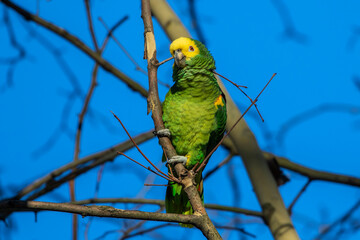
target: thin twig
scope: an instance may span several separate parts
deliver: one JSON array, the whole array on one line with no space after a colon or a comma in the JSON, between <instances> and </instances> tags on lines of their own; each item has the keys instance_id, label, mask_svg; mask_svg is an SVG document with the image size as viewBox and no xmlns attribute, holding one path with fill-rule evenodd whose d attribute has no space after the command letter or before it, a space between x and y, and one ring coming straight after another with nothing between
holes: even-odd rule
<instances>
[{"instance_id":1,"label":"thin twig","mask_svg":"<svg viewBox=\"0 0 360 240\"><path fill-rule=\"evenodd\" d=\"M131 55L126 49L119 41L107 26L104 20L100 17L99 16L99 21L103 24L104 28L108 31L108 34L122 50L125 54L135 66L135 70L137 70L141 72L146 75L147 75L147 71L142 68ZM166 83L159 80L159 83L164 86L168 88L170 88L170 85ZM165 60L164 60L160 65L172 59L173 57L170 58Z\"/></svg>"},{"instance_id":2,"label":"thin twig","mask_svg":"<svg viewBox=\"0 0 360 240\"><path fill-rule=\"evenodd\" d=\"M221 77L231 83L239 89L242 88L249 88L246 86L237 84L224 76L218 73L214 70L213 69L213 73Z\"/></svg>"},{"instance_id":3,"label":"thin twig","mask_svg":"<svg viewBox=\"0 0 360 240\"><path fill-rule=\"evenodd\" d=\"M217 171L223 166L229 162L234 156L231 152L227 157L216 166L214 168L207 172L203 178L205 180L210 176Z\"/></svg>"},{"instance_id":4,"label":"thin twig","mask_svg":"<svg viewBox=\"0 0 360 240\"><path fill-rule=\"evenodd\" d=\"M275 76L276 74L275 72L270 79L257 96L247 109L244 111L240 117L234 124L227 132L220 141L213 149L205 158L201 164L197 169L195 169L193 170L197 173L206 166L207 163L210 157L216 149L220 146L223 141L231 132L244 116L250 109L258 100L258 99L263 92Z\"/></svg>"},{"instance_id":5,"label":"thin twig","mask_svg":"<svg viewBox=\"0 0 360 240\"><path fill-rule=\"evenodd\" d=\"M246 231L245 230L245 229L237 227L227 226L222 226L216 225L216 227L222 229L233 230L238 231L244 234L253 238L256 238L256 235L253 234Z\"/></svg>"},{"instance_id":6,"label":"thin twig","mask_svg":"<svg viewBox=\"0 0 360 240\"><path fill-rule=\"evenodd\" d=\"M137 193L135 197L138 198L144 198L148 191L150 191L151 188L147 186L143 186L141 190L140 189L138 193ZM157 175L152 174L148 174L148 175L144 181L147 184L153 184L155 180L156 176ZM163 165L162 160L160 160L157 164L157 166L161 166Z\"/></svg>"},{"instance_id":7,"label":"thin twig","mask_svg":"<svg viewBox=\"0 0 360 240\"><path fill-rule=\"evenodd\" d=\"M97 79L98 66L100 65L96 64L95 64L94 68L93 68L91 81L89 89L85 99L84 102L82 109L79 115L78 122L77 131L75 141L74 161L78 160L80 151L81 129L82 131L83 122L85 115L88 109L89 104L95 88L97 84L96 77Z\"/></svg>"},{"instance_id":8,"label":"thin twig","mask_svg":"<svg viewBox=\"0 0 360 240\"><path fill-rule=\"evenodd\" d=\"M195 0L188 0L189 7L189 11L191 19L192 26L194 29L197 35L199 41L206 45L206 43L205 39L204 34L199 24L197 12L196 11Z\"/></svg>"},{"instance_id":9,"label":"thin twig","mask_svg":"<svg viewBox=\"0 0 360 240\"><path fill-rule=\"evenodd\" d=\"M75 145L74 156L73 161L77 161L79 159L80 149L80 143L82 130L83 120L87 111L89 104L95 88L97 84L97 75L99 66L97 62L94 67L92 72L92 76L90 86L84 102L83 107L79 116L77 131L75 139ZM91 13L90 5L89 0L84 0L86 8L87 17L89 29L95 49L95 51L101 55L102 52L99 51L99 49L94 30ZM74 214L72 219L73 223L72 228L73 235L72 239L77 240L78 228L78 219L76 214ZM73 179L69 181L70 195L71 201L75 201L75 180ZM102 49L105 48L105 44L104 44Z\"/></svg>"},{"instance_id":10,"label":"thin twig","mask_svg":"<svg viewBox=\"0 0 360 240\"><path fill-rule=\"evenodd\" d=\"M105 165L104 163L103 165L101 165L99 170L98 171L96 182L94 197L95 198L99 197L98 196L98 194L100 187L100 183L102 178ZM85 227L84 236L86 240L88 239L88 235L91 223L92 223L92 218L90 218Z\"/></svg>"},{"instance_id":11,"label":"thin twig","mask_svg":"<svg viewBox=\"0 0 360 240\"><path fill-rule=\"evenodd\" d=\"M230 163L232 164L227 165L227 173L232 191L231 190L233 197L233 201L232 205L235 206L239 206L241 195L239 190L239 184L237 176L235 172L236 168L234 167L234 163ZM235 217L234 221L237 221L237 218Z\"/></svg>"},{"instance_id":12,"label":"thin twig","mask_svg":"<svg viewBox=\"0 0 360 240\"><path fill-rule=\"evenodd\" d=\"M175 178L175 176L172 169L174 167L170 164L167 164L166 162L166 166L168 167L168 175L171 176ZM166 150L165 152L163 146L161 146L162 148L165 159L168 159L168 157L166 153Z\"/></svg>"},{"instance_id":13,"label":"thin twig","mask_svg":"<svg viewBox=\"0 0 360 240\"><path fill-rule=\"evenodd\" d=\"M139 165L153 173L167 180L172 181L177 181L176 179L172 179L166 175L165 176L155 171L149 167L147 167L138 162L125 154L121 152L117 152L121 155L125 156L125 157Z\"/></svg>"},{"instance_id":14,"label":"thin twig","mask_svg":"<svg viewBox=\"0 0 360 240\"><path fill-rule=\"evenodd\" d=\"M312 180L313 179L308 179L308 181L306 183L301 189L297 195L289 206L288 209L288 211L290 215L292 214L292 210L295 204L298 200L302 194L303 194L310 184Z\"/></svg>"},{"instance_id":15,"label":"thin twig","mask_svg":"<svg viewBox=\"0 0 360 240\"><path fill-rule=\"evenodd\" d=\"M285 4L283 0L271 0L272 3L278 12L284 27L284 35L290 39L295 41L301 44L303 44L307 43L307 36L299 32L296 28L288 8Z\"/></svg>"},{"instance_id":16,"label":"thin twig","mask_svg":"<svg viewBox=\"0 0 360 240\"><path fill-rule=\"evenodd\" d=\"M154 164L153 164L151 160L147 158L147 157L141 150L137 145L136 143L131 136L120 119L112 112L112 113L116 119L117 119L128 136L130 140L131 140L138 151L147 161L149 163L161 174L166 178L169 179L169 176L163 172ZM136 163L141 164L139 163L135 161Z\"/></svg>"},{"instance_id":17,"label":"thin twig","mask_svg":"<svg viewBox=\"0 0 360 240\"><path fill-rule=\"evenodd\" d=\"M121 49L133 64L135 65L136 69L137 70L141 72L146 75L147 75L146 69L145 71L136 61L126 49L119 41L114 35L108 27L104 20L102 18L98 18L101 23L102 23L104 27L108 32L110 36L114 41Z\"/></svg>"},{"instance_id":18,"label":"thin twig","mask_svg":"<svg viewBox=\"0 0 360 240\"><path fill-rule=\"evenodd\" d=\"M34 22L53 32L57 35L63 38L69 42L82 51L94 60L99 63L100 66L105 70L111 73L116 77L126 83L129 87L135 91L139 92L142 96L147 97L148 93L146 89L126 75L107 61L103 58L95 51L91 49L77 37L71 34L62 28L55 25L37 16L22 8L18 5L8 0L1 0L2 4L3 3L15 11L27 20L33 21Z\"/></svg>"},{"instance_id":19,"label":"thin twig","mask_svg":"<svg viewBox=\"0 0 360 240\"><path fill-rule=\"evenodd\" d=\"M356 202L355 203L349 210L345 212L345 214L340 217L340 218L335 221L329 226L323 229L320 234L312 239L317 240L323 239L324 236L330 231L338 225L343 223L347 220L355 213L358 208L360 208L360 200Z\"/></svg>"},{"instance_id":20,"label":"thin twig","mask_svg":"<svg viewBox=\"0 0 360 240\"><path fill-rule=\"evenodd\" d=\"M241 87L246 88L248 87L246 86L239 85L229 79L218 73L215 70L212 72L219 76L231 83L235 86L237 87L237 89L241 91L250 101L250 102L254 102L253 101L241 88ZM254 104L255 108L256 108L257 112L260 117L263 123L264 121L264 120L256 104Z\"/></svg>"},{"instance_id":21,"label":"thin twig","mask_svg":"<svg viewBox=\"0 0 360 240\"><path fill-rule=\"evenodd\" d=\"M127 151L133 147L133 143L129 140L120 143L105 150L92 154L80 159L76 162L71 162L57 169L52 171L44 176L36 180L28 185L17 193L18 194L11 199L20 199L25 196L32 192L38 191L36 194L39 195L39 189L46 189L45 193L50 191L57 187L56 183L60 182L63 179L64 182L67 177L75 177L91 169L108 161L112 161L117 155L118 157L117 151ZM154 137L153 130L147 132L134 137L134 141L139 144L148 140ZM77 173L72 176L67 175L62 177L62 175L72 169L77 169Z\"/></svg>"},{"instance_id":22,"label":"thin twig","mask_svg":"<svg viewBox=\"0 0 360 240\"><path fill-rule=\"evenodd\" d=\"M148 221L144 220L142 221L141 221L135 224L134 226L130 227L124 231L123 230L123 234L119 240L123 240L129 238L133 237L132 236L131 232L142 227L142 226ZM163 207L162 207L156 211L157 213L163 211Z\"/></svg>"},{"instance_id":23,"label":"thin twig","mask_svg":"<svg viewBox=\"0 0 360 240\"><path fill-rule=\"evenodd\" d=\"M107 35L109 38L112 33L113 35L114 30L119 26L125 22L127 20L128 20L129 17L126 14L125 16L121 18L118 22L116 22L112 28L111 27L107 34ZM98 19L99 21L103 21L101 17L98 17Z\"/></svg>"},{"instance_id":24,"label":"thin twig","mask_svg":"<svg viewBox=\"0 0 360 240\"><path fill-rule=\"evenodd\" d=\"M0 86L0 93L5 91L5 90L13 85L13 74L17 65L26 58L27 53L26 52L25 48L17 41L13 26L9 16L8 9L4 7L3 12L3 21L5 25L6 29L8 33L9 39L11 45L17 52L17 56L4 59L5 58L0 58L0 63L3 64L9 64L9 67L7 73L6 81L4 85Z\"/></svg>"},{"instance_id":25,"label":"thin twig","mask_svg":"<svg viewBox=\"0 0 360 240\"><path fill-rule=\"evenodd\" d=\"M171 185L167 184L149 184L145 183L144 186L166 186L166 187Z\"/></svg>"},{"instance_id":26,"label":"thin twig","mask_svg":"<svg viewBox=\"0 0 360 240\"><path fill-rule=\"evenodd\" d=\"M137 236L145 234L153 231L162 228L169 226L181 226L177 224L168 223L164 223L164 224L157 225L157 226L142 230L143 231L139 231L135 233L127 235L125 238L121 238L124 239L131 238Z\"/></svg>"},{"instance_id":27,"label":"thin twig","mask_svg":"<svg viewBox=\"0 0 360 240\"><path fill-rule=\"evenodd\" d=\"M159 66L173 59L175 57L172 57L168 58L158 63L157 62L157 66Z\"/></svg>"},{"instance_id":28,"label":"thin twig","mask_svg":"<svg viewBox=\"0 0 360 240\"><path fill-rule=\"evenodd\" d=\"M123 234L119 239L119 240L123 240L129 238L131 238L131 232L132 232L137 229L141 228L147 221L143 220L143 221L138 222L133 226L130 227L125 230L122 230Z\"/></svg>"},{"instance_id":29,"label":"thin twig","mask_svg":"<svg viewBox=\"0 0 360 240\"><path fill-rule=\"evenodd\" d=\"M92 21L91 11L90 6L90 0L84 0L86 8L87 17L89 28L91 35L94 46L96 51L99 51L99 47L96 38Z\"/></svg>"},{"instance_id":30,"label":"thin twig","mask_svg":"<svg viewBox=\"0 0 360 240\"><path fill-rule=\"evenodd\" d=\"M317 106L308 110L302 112L289 119L284 123L280 127L276 135L276 139L279 145L283 145L285 141L285 138L291 129L293 129L300 124L312 119L323 114L334 112L346 113L353 115L360 115L360 105L351 104L343 103L325 103Z\"/></svg>"}]
</instances>

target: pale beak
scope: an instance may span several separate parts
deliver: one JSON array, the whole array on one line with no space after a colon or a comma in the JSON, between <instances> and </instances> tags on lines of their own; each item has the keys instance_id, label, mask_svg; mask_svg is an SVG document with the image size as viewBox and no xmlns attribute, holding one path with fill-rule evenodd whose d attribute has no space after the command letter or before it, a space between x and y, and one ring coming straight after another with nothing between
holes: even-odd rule
<instances>
[{"instance_id":1,"label":"pale beak","mask_svg":"<svg viewBox=\"0 0 360 240\"><path fill-rule=\"evenodd\" d=\"M186 63L186 58L182 52L181 49L177 49L176 51L175 49L174 57L175 63L178 67L182 68L185 67Z\"/></svg>"}]
</instances>

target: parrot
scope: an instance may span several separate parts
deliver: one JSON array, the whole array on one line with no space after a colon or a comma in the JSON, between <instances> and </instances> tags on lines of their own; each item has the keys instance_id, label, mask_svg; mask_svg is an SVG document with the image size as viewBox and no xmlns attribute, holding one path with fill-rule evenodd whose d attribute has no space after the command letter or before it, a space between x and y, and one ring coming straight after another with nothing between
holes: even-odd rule
<instances>
[{"instance_id":1,"label":"parrot","mask_svg":"<svg viewBox=\"0 0 360 240\"><path fill-rule=\"evenodd\" d=\"M172 42L170 46L170 53L174 57L173 72L172 76L174 83L168 92L162 105L163 113L164 130L169 134L172 143L176 151L177 155L167 160L168 165L174 163L183 163L186 169L192 169L197 163L201 164L205 158L219 142L224 134L227 117L225 96L217 82L213 72L215 69L215 61L211 54L208 50L200 41L185 37L180 37ZM184 190L182 185L175 182L169 181L166 192L165 203L167 213L173 213L189 215L193 214L193 209ZM202 174L200 171L195 178L195 183L200 196L204 203ZM179 224L185 227L192 227L192 225L186 224Z\"/></svg>"}]
</instances>

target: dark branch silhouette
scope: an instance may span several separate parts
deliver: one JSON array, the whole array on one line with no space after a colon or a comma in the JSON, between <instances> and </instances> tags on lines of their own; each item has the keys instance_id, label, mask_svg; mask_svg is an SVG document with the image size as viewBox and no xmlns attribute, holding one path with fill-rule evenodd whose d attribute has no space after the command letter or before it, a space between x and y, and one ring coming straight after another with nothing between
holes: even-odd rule
<instances>
[{"instance_id":1,"label":"dark branch silhouette","mask_svg":"<svg viewBox=\"0 0 360 240\"><path fill-rule=\"evenodd\" d=\"M198 12L196 6L195 0L188 0L189 10L191 21L192 27L195 31L197 36L197 39L205 45L206 45L206 39L204 35L203 31L199 23L198 14Z\"/></svg>"},{"instance_id":2,"label":"dark branch silhouette","mask_svg":"<svg viewBox=\"0 0 360 240\"><path fill-rule=\"evenodd\" d=\"M26 58L26 52L24 47L17 41L10 17L7 8L3 8L3 22L6 28L11 46L17 51L17 56L13 57L5 58L0 58L0 64L4 64L9 65L6 76L6 82L0 82L0 93L4 92L7 89L13 85L13 75L16 68L18 64Z\"/></svg>"},{"instance_id":3,"label":"dark branch silhouette","mask_svg":"<svg viewBox=\"0 0 360 240\"><path fill-rule=\"evenodd\" d=\"M355 204L338 219L335 221L329 226L323 229L320 234L315 237L314 236L314 240L318 240L325 239L331 232L335 232L334 235L335 239L342 239L342 235L344 235L350 232L355 232L360 230L360 223L358 222L358 218L356 218L357 223L355 222L351 223L351 219L353 215L360 207L360 201L357 201ZM345 225L348 224L350 225L350 227ZM348 227L350 229L345 229Z\"/></svg>"},{"instance_id":4,"label":"dark branch silhouette","mask_svg":"<svg viewBox=\"0 0 360 240\"><path fill-rule=\"evenodd\" d=\"M276 139L279 145L282 146L284 142L284 140L289 131L298 125L313 118L323 114L326 113L333 112L346 113L355 115L359 115L360 113L360 106L358 105L349 104L343 103L325 103L318 106L297 115L291 118L281 125L281 126L276 136Z\"/></svg>"},{"instance_id":5,"label":"dark branch silhouette","mask_svg":"<svg viewBox=\"0 0 360 240\"><path fill-rule=\"evenodd\" d=\"M279 15L283 24L284 28L284 37L299 43L302 44L306 44L308 40L307 39L306 35L303 34L297 31L297 30L290 14L289 10L283 1L284 0L271 0Z\"/></svg>"}]
</instances>

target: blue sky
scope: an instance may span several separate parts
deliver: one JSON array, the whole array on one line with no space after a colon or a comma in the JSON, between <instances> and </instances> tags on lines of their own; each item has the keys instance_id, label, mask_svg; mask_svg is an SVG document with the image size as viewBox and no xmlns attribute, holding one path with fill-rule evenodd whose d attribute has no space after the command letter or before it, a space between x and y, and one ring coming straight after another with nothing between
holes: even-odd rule
<instances>
[{"instance_id":1,"label":"blue sky","mask_svg":"<svg viewBox=\"0 0 360 240\"><path fill-rule=\"evenodd\" d=\"M359 177L359 161L360 106L359 102L360 90L355 83L360 74L359 65L360 55L359 29L360 24L358 16L360 5L358 1L259 1L231 1L221 4L217 1L197 0L196 5L200 25L203 31L207 46L216 60L217 71L238 83L248 86L247 93L255 97L274 72L279 73L260 99L258 105L266 123L260 123L254 112L247 114L246 119L263 149L288 158L297 163L320 170L351 175ZM15 66L11 86L6 85L9 64L0 64L0 108L2 112L0 120L0 130L2 159L0 163L0 181L3 197L9 197L28 183L71 161L73 157L75 128L84 96L90 83L93 61L68 43L51 33L18 17L13 11L9 10L8 14L18 43L26 50L26 56ZM151 129L153 125L151 118L146 115L146 101L137 93L133 92L107 72L99 70L98 85L90 105L91 110L84 123L80 157L107 148L128 138L111 114L110 110L119 116L132 134L136 135ZM302 239L312 239L321 228L341 217L359 198L358 188L331 183L313 182L294 208L294 223ZM146 69L146 63L143 59L143 30L139 1L91 1L96 35L101 43L107 32L97 18L102 17L109 27L127 14L130 18L116 30L116 36L141 66ZM0 239L60 239L70 239L71 214L38 213L37 224L32 213L13 213L11 220L17 224L9 236L0 235ZM229 205L233 205L233 187L227 177L232 168L238 180L240 199L238 206L251 209L260 209L240 158L233 158L230 167L221 170L205 182L205 202ZM100 186L99 197L136 197L149 173L123 158L118 157L114 163L105 164L103 179ZM85 8L82 1L54 1L40 1L39 16L60 26L92 46L87 26ZM110 41L104 53L104 57L147 89L147 77L139 72L115 43ZM96 169L80 177L76 182L77 199L93 198L97 173ZM0 59L17 56L18 52L10 43L4 19L4 6L0 4ZM287 206L307 180L294 172L285 171L292 181L279 189ZM118 220L94 219L90 232L90 239L95 239L106 231L120 229L123 222ZM324 111L316 113L291 128L283 135L282 142L278 142L279 130L292 118L321 106ZM197 38L196 32L192 28L187 1L171 1L170 4L190 30L193 37ZM170 42L159 26L154 21L159 60L170 57L168 50ZM272 239L264 226L241 216L246 224L239 225L257 236L257 239ZM140 146L156 164L161 158L161 149L154 139ZM69 200L67 184L52 193L37 200L60 202ZM249 104L248 100L229 84L225 83L233 98L243 111ZM159 79L171 85L171 63L166 63L159 70ZM147 198L164 199L165 188L152 186L146 194ZM228 155L225 150L219 150L212 158L207 169L211 168ZM180 228L171 227L161 232L165 239L176 231L179 240L186 233ZM36 1L15 1L30 12L36 12ZM212 213L213 218L220 214L219 223L228 224L232 214ZM80 222L80 240L83 234L88 218L82 218ZM80 93L67 103L69 95L77 85ZM193 240L202 235L195 230L188 233ZM160 86L160 99L164 98L168 88ZM142 159L134 149L127 154L137 159ZM355 233L342 239L359 239L360 233ZM230 239L236 239L242 235L234 232L229 235ZM117 239L117 233L112 233L103 239ZM70 69L68 73L59 65L59 61ZM165 184L164 180L156 178L154 183ZM50 49L57 49L57 58L51 53ZM0 232L5 232L5 225L0 223ZM155 207L143 207L144 210L154 211ZM133 207L119 204L119 208ZM358 211L353 217L360 219ZM147 226L157 225L151 222Z\"/></svg>"}]
</instances>

